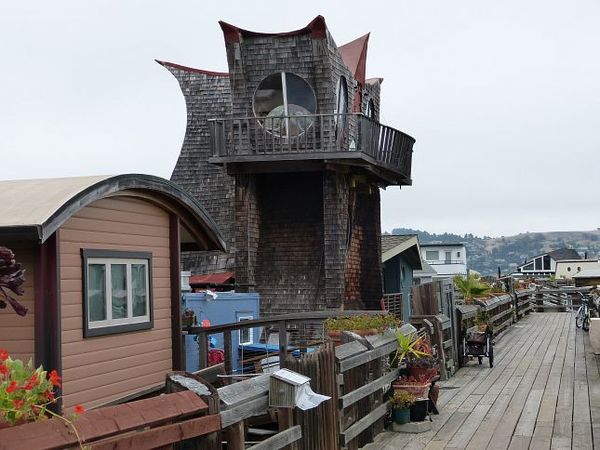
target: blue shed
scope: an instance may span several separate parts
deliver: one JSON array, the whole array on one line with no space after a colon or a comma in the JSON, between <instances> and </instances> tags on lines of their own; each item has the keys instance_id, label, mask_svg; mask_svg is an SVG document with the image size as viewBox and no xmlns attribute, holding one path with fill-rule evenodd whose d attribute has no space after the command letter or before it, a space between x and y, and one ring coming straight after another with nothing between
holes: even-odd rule
<instances>
[{"instance_id":1,"label":"blue shed","mask_svg":"<svg viewBox=\"0 0 600 450\"><path fill-rule=\"evenodd\" d=\"M384 286L384 293L389 294L402 293L402 307L403 319L406 323L411 315L410 304L410 294L413 283L413 270L423 270L418 239L416 235L382 235L382 255Z\"/></svg>"},{"instance_id":2,"label":"blue shed","mask_svg":"<svg viewBox=\"0 0 600 450\"><path fill-rule=\"evenodd\" d=\"M258 319L260 307L259 302L259 293L254 293L216 292L216 299L205 293L187 293L182 296L183 308L194 310L199 324L204 320L209 320L211 325L218 325ZM232 341L235 347L232 352L233 357L232 364L234 370L239 369L238 350L240 345L251 344L259 341L261 328L257 327L240 332L233 332ZM186 371L193 372L199 370L199 351L196 336L185 336ZM223 349L223 334L219 333L213 336L212 342L217 349Z\"/></svg>"}]
</instances>

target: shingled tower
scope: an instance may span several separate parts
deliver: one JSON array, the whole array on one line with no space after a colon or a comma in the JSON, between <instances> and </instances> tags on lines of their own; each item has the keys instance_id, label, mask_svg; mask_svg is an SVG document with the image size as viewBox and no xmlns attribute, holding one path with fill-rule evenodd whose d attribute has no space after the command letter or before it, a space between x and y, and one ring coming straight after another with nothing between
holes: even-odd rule
<instances>
[{"instance_id":1,"label":"shingled tower","mask_svg":"<svg viewBox=\"0 0 600 450\"><path fill-rule=\"evenodd\" d=\"M284 33L257 33L220 22L225 40L229 73L223 74L196 70L162 62L178 79L187 103L188 126L181 154L172 178L199 198L215 218L230 246L228 255L192 254L184 256L184 265L196 273L235 269L237 291L255 291L261 294L261 313L265 315L327 309L378 309L382 291L380 247L380 187L410 185L413 137L379 123L380 78L365 79L368 34L339 48L333 40L323 18L319 16L303 29Z\"/></svg>"}]
</instances>

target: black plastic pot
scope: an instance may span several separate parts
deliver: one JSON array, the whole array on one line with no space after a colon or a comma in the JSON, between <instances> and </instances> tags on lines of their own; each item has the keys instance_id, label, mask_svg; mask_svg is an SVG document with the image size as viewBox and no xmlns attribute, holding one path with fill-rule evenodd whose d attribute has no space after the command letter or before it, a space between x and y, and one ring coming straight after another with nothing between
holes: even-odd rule
<instances>
[{"instance_id":1,"label":"black plastic pot","mask_svg":"<svg viewBox=\"0 0 600 450\"><path fill-rule=\"evenodd\" d=\"M416 401L411 407L410 410L410 420L413 422L419 422L424 421L427 415L428 404L429 400L427 399L421 399Z\"/></svg>"}]
</instances>

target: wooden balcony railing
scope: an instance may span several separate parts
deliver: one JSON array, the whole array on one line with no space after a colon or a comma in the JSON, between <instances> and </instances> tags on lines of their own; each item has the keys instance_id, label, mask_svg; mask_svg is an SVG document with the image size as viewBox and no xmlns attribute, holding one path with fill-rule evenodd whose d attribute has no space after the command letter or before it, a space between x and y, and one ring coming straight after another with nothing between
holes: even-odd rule
<instances>
[{"instance_id":1,"label":"wooden balcony railing","mask_svg":"<svg viewBox=\"0 0 600 450\"><path fill-rule=\"evenodd\" d=\"M251 117L215 119L210 121L213 162L222 163L256 161L274 161L292 156L296 159L338 159L361 158L372 164L400 175L405 179L406 185L410 183L411 164L414 138L402 132L379 123L361 114L318 114L259 118Z\"/></svg>"}]
</instances>

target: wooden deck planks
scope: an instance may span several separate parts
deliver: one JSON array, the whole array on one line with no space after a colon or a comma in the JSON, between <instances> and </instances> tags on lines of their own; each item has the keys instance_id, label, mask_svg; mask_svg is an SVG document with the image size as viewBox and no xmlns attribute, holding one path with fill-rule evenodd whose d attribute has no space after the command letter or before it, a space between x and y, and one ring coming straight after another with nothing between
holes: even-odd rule
<instances>
[{"instance_id":1,"label":"wooden deck planks","mask_svg":"<svg viewBox=\"0 0 600 450\"><path fill-rule=\"evenodd\" d=\"M496 366L492 369L472 363L458 372L455 377L443 383L438 404L441 414L433 417L433 430L417 435L386 433L379 434L375 442L364 448L370 450L405 449L507 449L564 449L568 448L581 449L594 448L594 443L600 445L600 370L598 357L591 352L588 334L574 327L574 317L568 313L539 313L531 315L508 330L496 347Z\"/></svg>"}]
</instances>

